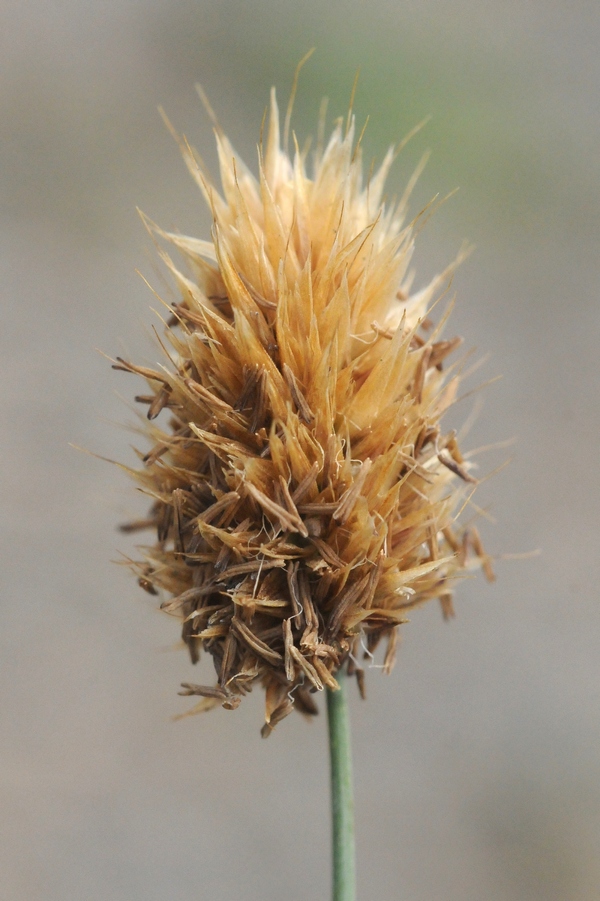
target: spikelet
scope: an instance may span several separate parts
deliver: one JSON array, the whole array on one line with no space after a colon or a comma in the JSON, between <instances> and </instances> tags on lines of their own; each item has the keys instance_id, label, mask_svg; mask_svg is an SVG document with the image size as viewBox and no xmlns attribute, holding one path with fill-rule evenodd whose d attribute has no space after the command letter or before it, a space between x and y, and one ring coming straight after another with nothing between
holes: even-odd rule
<instances>
[{"instance_id":1,"label":"spikelet","mask_svg":"<svg viewBox=\"0 0 600 901\"><path fill-rule=\"evenodd\" d=\"M150 392L136 399L147 404L151 446L136 479L154 501L149 519L128 527L152 526L158 539L137 568L143 588L166 597L161 608L183 620L183 638L195 663L203 649L212 656L217 675L214 687L184 683L182 693L202 697L194 711L220 705L233 710L257 680L266 690L265 736L293 709L315 714L314 692L337 687L336 670L347 664L364 687L359 659L385 641L384 670L393 666L398 627L411 608L437 597L446 616L452 615L452 583L469 567L490 564L475 533L454 528L458 503L474 482L452 432L444 434L439 421L456 396L458 374L448 378L443 362L461 340L443 340L426 313L447 283L452 266L418 293L410 294L413 228L405 223L406 197L391 210L382 203L383 184L394 155L390 150L378 172L364 186L360 147L354 144L354 123L337 123L326 146L317 147L311 167L297 145L293 157L281 148L278 109L273 91L266 144L259 152L258 178L239 160L221 129L216 128L222 190L215 189L185 140L180 142L187 163L213 213L212 242L168 233L147 222L152 232L184 260L180 270L166 250L160 252L181 294L166 332L171 364L155 371L119 360L115 366L145 378ZM161 429L153 421L163 411L170 421Z\"/></svg>"}]
</instances>

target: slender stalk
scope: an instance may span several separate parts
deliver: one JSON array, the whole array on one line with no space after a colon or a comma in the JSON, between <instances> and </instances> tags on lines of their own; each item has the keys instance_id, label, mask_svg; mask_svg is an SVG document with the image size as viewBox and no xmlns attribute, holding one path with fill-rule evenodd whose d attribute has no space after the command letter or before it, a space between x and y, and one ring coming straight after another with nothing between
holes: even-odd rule
<instances>
[{"instance_id":1,"label":"slender stalk","mask_svg":"<svg viewBox=\"0 0 600 901\"><path fill-rule=\"evenodd\" d=\"M327 690L327 700L329 735L332 812L333 891L332 896L333 901L356 901L354 814L354 807L350 731L350 727L346 691L346 674L342 671L335 674L340 686L340 691Z\"/></svg>"}]
</instances>

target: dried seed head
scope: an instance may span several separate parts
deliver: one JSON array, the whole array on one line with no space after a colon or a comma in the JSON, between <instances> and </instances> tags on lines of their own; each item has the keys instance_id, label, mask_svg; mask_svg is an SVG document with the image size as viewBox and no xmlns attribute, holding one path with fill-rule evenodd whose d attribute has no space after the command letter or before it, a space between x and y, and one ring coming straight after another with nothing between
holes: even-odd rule
<instances>
[{"instance_id":1,"label":"dried seed head","mask_svg":"<svg viewBox=\"0 0 600 901\"><path fill-rule=\"evenodd\" d=\"M281 149L278 110L273 92L266 146L259 152L258 179L250 173L217 127L222 192L214 188L188 145L181 141L185 158L213 213L212 242L166 233L147 221L153 234L176 249L184 263L179 269L165 250L159 251L181 293L167 329L170 363L158 372L119 360L117 367L145 378L149 391L137 399L148 407L148 432L153 442L136 479L154 500L149 519L131 527L154 526L158 539L138 567L141 586L166 597L161 608L183 620L183 638L195 663L203 649L213 656L216 686L184 685L184 693L201 695L200 710L219 704L232 710L258 680L266 691L265 735L295 707L305 714L317 712L311 692L337 687L335 672L348 662L364 692L364 674L356 660L371 654L382 638L387 642L384 669L392 668L398 629L409 609L437 597L446 617L452 614L452 583L469 566L490 564L476 535L454 529L457 504L472 478L452 432L443 438L439 420L455 398L459 376L448 379L442 363L460 341L442 340L426 314L446 282L453 266L418 293L410 294L413 229L405 223L406 199L391 209L381 202L384 181L394 155L390 150L378 172L363 186L360 148L354 145L354 124L337 124L326 146L317 147L311 166L297 146L293 158ZM169 418L161 428L154 417Z\"/></svg>"}]
</instances>

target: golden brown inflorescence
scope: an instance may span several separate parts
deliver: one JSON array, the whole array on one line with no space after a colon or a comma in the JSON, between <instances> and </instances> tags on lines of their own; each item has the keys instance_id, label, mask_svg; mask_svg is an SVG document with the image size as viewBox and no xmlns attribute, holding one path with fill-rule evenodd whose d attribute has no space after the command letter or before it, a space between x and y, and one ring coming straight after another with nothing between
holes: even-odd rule
<instances>
[{"instance_id":1,"label":"golden brown inflorescence","mask_svg":"<svg viewBox=\"0 0 600 901\"><path fill-rule=\"evenodd\" d=\"M212 242L166 233L149 223L152 233L175 248L185 264L181 272L164 249L160 253L181 292L165 334L171 347L167 366L156 371L119 360L116 367L144 377L150 392L135 399L148 406L148 431L154 443L134 476L153 501L150 519L134 525L155 527L158 541L137 567L142 587L168 597L160 607L183 620L183 639L195 663L203 649L212 655L218 679L214 687L183 684L184 694L201 695L197 710L219 705L233 709L258 679L266 690L265 735L293 709L315 714L314 692L337 687L335 673L346 663L364 688L360 662L385 640L384 670L393 666L398 626L411 608L438 597L445 615L451 615L452 583L472 565L490 567L475 531L455 528L458 503L473 480L453 432L443 433L440 419L455 399L459 375L443 366L460 339L443 340L426 313L447 282L451 267L420 292L410 293L413 228L404 224L407 195L392 209L381 203L383 184L394 154L390 150L378 172L363 185L360 146L355 146L353 122L337 124L326 146L317 146L309 175L306 153L281 150L278 111L273 93L266 144L259 152L258 179L249 172L217 126L222 194L212 186L193 150L181 141L186 161L213 212ZM164 429L153 422L163 410L170 420Z\"/></svg>"}]
</instances>

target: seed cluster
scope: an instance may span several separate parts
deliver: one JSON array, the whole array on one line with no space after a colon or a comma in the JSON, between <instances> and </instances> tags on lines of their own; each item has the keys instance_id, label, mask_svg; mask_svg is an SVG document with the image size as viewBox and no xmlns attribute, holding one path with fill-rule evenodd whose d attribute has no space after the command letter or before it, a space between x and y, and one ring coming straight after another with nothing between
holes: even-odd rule
<instances>
[{"instance_id":1,"label":"seed cluster","mask_svg":"<svg viewBox=\"0 0 600 901\"><path fill-rule=\"evenodd\" d=\"M437 597L446 616L452 615L452 583L471 565L490 567L475 530L459 530L455 524L458 502L473 480L453 432L444 433L439 421L455 399L460 374L444 366L460 339L444 340L427 312L447 282L452 266L419 293L411 293L413 228L404 222L408 193L391 209L382 204L383 184L394 154L388 153L380 170L363 186L360 146L354 144L354 124L337 124L327 144L317 146L309 175L307 154L281 148L277 105L273 94L266 146L259 150L258 179L250 173L217 127L222 194L212 185L195 153L181 140L185 160L210 205L214 220L211 242L165 232L146 220L181 294L166 329L166 366L153 370L118 359L114 366L145 378L150 392L135 399L148 406L148 432L154 443L134 476L154 502L148 519L124 528L153 527L158 539L137 566L141 587L166 597L160 607L183 620L183 639L195 663L203 649L212 656L216 671L215 686L184 684L182 693L202 697L194 711L220 705L233 710L257 680L266 688L265 736L294 708L308 714L317 713L314 692L337 687L335 672L347 664L365 690L361 660L385 640L384 670L393 666L398 629L410 608ZM165 246L176 249L183 263L176 266ZM169 420L162 429L155 422L161 411Z\"/></svg>"}]
</instances>

